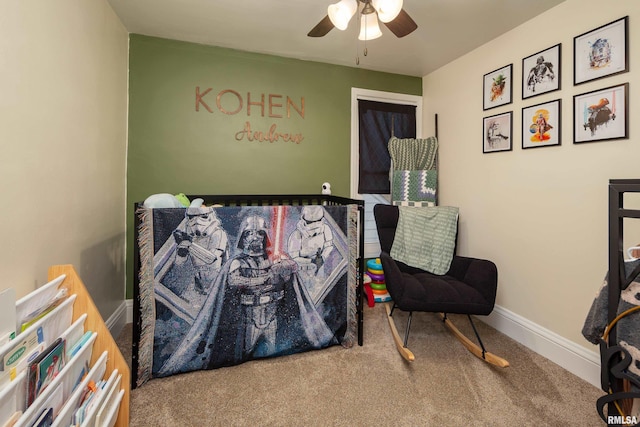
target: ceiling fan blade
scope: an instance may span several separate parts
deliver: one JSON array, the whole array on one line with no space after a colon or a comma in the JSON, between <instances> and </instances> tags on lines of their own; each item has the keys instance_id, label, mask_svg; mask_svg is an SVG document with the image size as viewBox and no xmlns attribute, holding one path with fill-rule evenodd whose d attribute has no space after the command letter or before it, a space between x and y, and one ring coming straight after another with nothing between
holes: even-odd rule
<instances>
[{"instance_id":1,"label":"ceiling fan blade","mask_svg":"<svg viewBox=\"0 0 640 427\"><path fill-rule=\"evenodd\" d=\"M327 34L330 30L334 28L334 26L327 14L307 35L310 37L321 37Z\"/></svg>"},{"instance_id":2,"label":"ceiling fan blade","mask_svg":"<svg viewBox=\"0 0 640 427\"><path fill-rule=\"evenodd\" d=\"M403 8L401 10L397 17L391 21L385 24L390 31L400 38L405 36L416 30L418 26L412 18L408 14Z\"/></svg>"}]
</instances>

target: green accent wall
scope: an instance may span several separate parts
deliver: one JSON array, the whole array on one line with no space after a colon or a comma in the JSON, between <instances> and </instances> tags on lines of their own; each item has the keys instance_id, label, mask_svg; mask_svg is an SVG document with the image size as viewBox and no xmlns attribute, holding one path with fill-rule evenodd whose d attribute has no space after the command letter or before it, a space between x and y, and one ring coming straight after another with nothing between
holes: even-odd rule
<instances>
[{"instance_id":1,"label":"green accent wall","mask_svg":"<svg viewBox=\"0 0 640 427\"><path fill-rule=\"evenodd\" d=\"M131 34L129 60L129 117L127 173L127 298L133 297L133 205L154 193L217 194L292 194L319 193L322 182L330 181L334 195L349 196L351 87L418 95L422 95L422 78L370 71L359 68L332 65Z\"/></svg>"}]
</instances>

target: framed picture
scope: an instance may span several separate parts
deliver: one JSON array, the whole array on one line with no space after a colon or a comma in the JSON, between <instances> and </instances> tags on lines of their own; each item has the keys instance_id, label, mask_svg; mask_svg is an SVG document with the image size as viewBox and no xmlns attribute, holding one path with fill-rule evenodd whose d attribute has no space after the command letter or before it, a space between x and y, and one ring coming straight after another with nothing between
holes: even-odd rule
<instances>
[{"instance_id":1,"label":"framed picture","mask_svg":"<svg viewBox=\"0 0 640 427\"><path fill-rule=\"evenodd\" d=\"M483 118L483 153L487 153L512 150L512 112L507 112L505 113L499 114Z\"/></svg>"},{"instance_id":2,"label":"framed picture","mask_svg":"<svg viewBox=\"0 0 640 427\"><path fill-rule=\"evenodd\" d=\"M574 86L593 80L629 71L628 62L628 15L610 23L597 28L574 38Z\"/></svg>"},{"instance_id":3,"label":"framed picture","mask_svg":"<svg viewBox=\"0 0 640 427\"><path fill-rule=\"evenodd\" d=\"M561 73L560 65L561 59L561 43L536 53L527 57L522 59L522 99L524 99L550 92L555 91L560 89Z\"/></svg>"},{"instance_id":4,"label":"framed picture","mask_svg":"<svg viewBox=\"0 0 640 427\"><path fill-rule=\"evenodd\" d=\"M574 96L574 143L580 143L628 138L628 103L629 83L618 85Z\"/></svg>"},{"instance_id":5,"label":"framed picture","mask_svg":"<svg viewBox=\"0 0 640 427\"><path fill-rule=\"evenodd\" d=\"M561 99L560 99L522 108L522 148L524 149L551 146L557 146L561 145Z\"/></svg>"},{"instance_id":6,"label":"framed picture","mask_svg":"<svg viewBox=\"0 0 640 427\"><path fill-rule=\"evenodd\" d=\"M512 102L512 85L513 87L512 70L513 63L483 75L483 110L486 110L510 103Z\"/></svg>"}]
</instances>

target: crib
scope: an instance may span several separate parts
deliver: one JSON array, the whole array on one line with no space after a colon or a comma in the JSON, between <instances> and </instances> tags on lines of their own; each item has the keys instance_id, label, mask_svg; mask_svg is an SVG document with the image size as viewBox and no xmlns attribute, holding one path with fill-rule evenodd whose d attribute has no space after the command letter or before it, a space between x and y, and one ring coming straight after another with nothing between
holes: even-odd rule
<instances>
[{"instance_id":1,"label":"crib","mask_svg":"<svg viewBox=\"0 0 640 427\"><path fill-rule=\"evenodd\" d=\"M640 210L625 207L625 194L640 193L640 179L612 179L609 183L609 250L608 259L609 269L587 315L582 331L583 336L590 342L599 346L601 363L601 389L606 393L596 401L596 409L604 422L611 424L609 420L624 419L637 417L640 400L640 337L638 333L640 322L640 306L638 296L640 292L640 259L632 257L626 260L623 254L625 219L640 219ZM631 423L636 425L636 420Z\"/></svg>"},{"instance_id":2,"label":"crib","mask_svg":"<svg viewBox=\"0 0 640 427\"><path fill-rule=\"evenodd\" d=\"M336 196L295 194L291 195L189 195L189 200L204 199L204 208L146 208L140 203L135 203L134 306L132 372L132 387L140 386L150 379L203 369L211 369L240 364L250 360L322 349L335 345L346 347L363 344L363 319L362 282L364 243L364 201Z\"/></svg>"}]
</instances>

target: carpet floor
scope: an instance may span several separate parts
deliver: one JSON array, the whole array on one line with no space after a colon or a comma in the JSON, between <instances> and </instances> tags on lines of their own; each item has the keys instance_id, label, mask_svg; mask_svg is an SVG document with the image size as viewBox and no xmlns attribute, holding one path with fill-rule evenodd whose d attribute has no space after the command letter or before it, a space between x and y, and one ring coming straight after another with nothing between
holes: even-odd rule
<instances>
[{"instance_id":1,"label":"carpet floor","mask_svg":"<svg viewBox=\"0 0 640 427\"><path fill-rule=\"evenodd\" d=\"M414 313L408 345L417 359L410 363L403 360L397 352L388 325L384 305L376 304L374 308L364 307L364 345L346 349L340 346L282 357L252 361L236 366L207 371L200 371L151 380L131 392L131 426L479 426L604 426L597 413L595 404L602 391L480 321L475 322L488 351L507 359L511 365L506 368L497 368L473 356L447 329L435 313ZM123 354L129 361L131 356L131 324L116 338ZM474 335L465 316L450 316L455 325L471 339ZM406 313L396 312L394 316L400 334L404 333Z\"/></svg>"}]
</instances>

